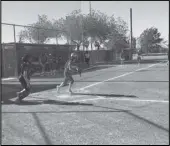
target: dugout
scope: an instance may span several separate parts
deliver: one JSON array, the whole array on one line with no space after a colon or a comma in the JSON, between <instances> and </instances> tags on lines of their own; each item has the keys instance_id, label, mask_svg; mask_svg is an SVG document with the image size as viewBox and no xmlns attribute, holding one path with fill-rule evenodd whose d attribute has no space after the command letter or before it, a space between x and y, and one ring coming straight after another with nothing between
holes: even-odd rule
<instances>
[{"instance_id":1,"label":"dugout","mask_svg":"<svg viewBox=\"0 0 170 146\"><path fill-rule=\"evenodd\" d=\"M39 64L39 57L41 53L45 53L52 54L52 56L57 57L62 56L62 62L60 63L64 64L68 58L69 54L74 50L76 46L74 45L62 45L44 44L40 44L14 43L3 43L2 45L1 43L2 53L2 77L11 77L18 76L20 69L19 67L21 63L21 59L25 54L29 54L33 57L33 61L35 64Z\"/></svg>"}]
</instances>

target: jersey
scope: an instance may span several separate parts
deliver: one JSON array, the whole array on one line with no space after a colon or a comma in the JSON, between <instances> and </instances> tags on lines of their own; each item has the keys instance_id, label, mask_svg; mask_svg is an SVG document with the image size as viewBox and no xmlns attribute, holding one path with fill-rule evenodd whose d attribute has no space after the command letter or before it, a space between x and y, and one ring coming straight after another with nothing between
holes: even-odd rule
<instances>
[{"instance_id":1,"label":"jersey","mask_svg":"<svg viewBox=\"0 0 170 146\"><path fill-rule=\"evenodd\" d=\"M47 56L44 54L43 53L40 57L40 62L43 64L45 64L48 60Z\"/></svg>"},{"instance_id":2,"label":"jersey","mask_svg":"<svg viewBox=\"0 0 170 146\"><path fill-rule=\"evenodd\" d=\"M71 75L74 69L73 66L72 68L73 62L70 60L69 60L65 63L64 70L64 75Z\"/></svg>"},{"instance_id":3,"label":"jersey","mask_svg":"<svg viewBox=\"0 0 170 146\"><path fill-rule=\"evenodd\" d=\"M91 58L90 57L90 56L87 52L85 55L86 60L87 59Z\"/></svg>"},{"instance_id":4,"label":"jersey","mask_svg":"<svg viewBox=\"0 0 170 146\"><path fill-rule=\"evenodd\" d=\"M21 66L21 76L25 75L24 74L25 71L27 75L27 79L30 79L31 73L31 64L29 63L24 62Z\"/></svg>"},{"instance_id":5,"label":"jersey","mask_svg":"<svg viewBox=\"0 0 170 146\"><path fill-rule=\"evenodd\" d=\"M121 53L121 59L124 59L124 53Z\"/></svg>"}]
</instances>

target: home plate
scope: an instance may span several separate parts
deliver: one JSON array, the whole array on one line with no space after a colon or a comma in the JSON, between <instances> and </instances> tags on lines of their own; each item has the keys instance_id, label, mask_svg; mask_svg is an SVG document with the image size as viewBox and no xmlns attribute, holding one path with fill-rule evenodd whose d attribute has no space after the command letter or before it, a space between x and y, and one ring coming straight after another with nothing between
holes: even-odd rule
<instances>
[{"instance_id":1,"label":"home plate","mask_svg":"<svg viewBox=\"0 0 170 146\"><path fill-rule=\"evenodd\" d=\"M57 95L56 96L56 97L61 98L70 98L74 97L70 94L59 94Z\"/></svg>"},{"instance_id":2,"label":"home plate","mask_svg":"<svg viewBox=\"0 0 170 146\"><path fill-rule=\"evenodd\" d=\"M62 94L62 93L55 96L58 98L62 98L60 99L69 98L73 98L71 99L75 98L78 98L83 96L81 95L77 95L73 93L71 94Z\"/></svg>"}]
</instances>

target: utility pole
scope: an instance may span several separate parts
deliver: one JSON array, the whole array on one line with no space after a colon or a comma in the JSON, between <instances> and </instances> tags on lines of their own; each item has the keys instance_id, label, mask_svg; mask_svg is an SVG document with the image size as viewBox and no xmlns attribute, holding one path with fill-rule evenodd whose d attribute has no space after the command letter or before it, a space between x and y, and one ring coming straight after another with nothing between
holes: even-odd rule
<instances>
[{"instance_id":1,"label":"utility pole","mask_svg":"<svg viewBox=\"0 0 170 146\"><path fill-rule=\"evenodd\" d=\"M91 1L89 1L89 8L90 18L91 16ZM91 49L92 51L92 37L90 41Z\"/></svg>"},{"instance_id":2,"label":"utility pole","mask_svg":"<svg viewBox=\"0 0 170 146\"><path fill-rule=\"evenodd\" d=\"M82 45L83 49L84 52L84 30L83 17L82 11L81 9L82 18L81 16L80 22L81 26L81 29L82 33L81 31L82 35L81 33L82 39L81 37L82 41Z\"/></svg>"},{"instance_id":3,"label":"utility pole","mask_svg":"<svg viewBox=\"0 0 170 146\"><path fill-rule=\"evenodd\" d=\"M13 25L14 38L14 43L16 43L16 34L15 29L15 25Z\"/></svg>"},{"instance_id":4,"label":"utility pole","mask_svg":"<svg viewBox=\"0 0 170 146\"><path fill-rule=\"evenodd\" d=\"M132 8L130 8L130 47L132 53L132 51L133 47L132 49L133 45L133 33L132 29L133 31L132 26ZM131 52L131 56L132 54ZM131 57L131 59L132 59L132 58Z\"/></svg>"},{"instance_id":5,"label":"utility pole","mask_svg":"<svg viewBox=\"0 0 170 146\"><path fill-rule=\"evenodd\" d=\"M91 15L91 1L89 1L89 7L90 17Z\"/></svg>"}]
</instances>

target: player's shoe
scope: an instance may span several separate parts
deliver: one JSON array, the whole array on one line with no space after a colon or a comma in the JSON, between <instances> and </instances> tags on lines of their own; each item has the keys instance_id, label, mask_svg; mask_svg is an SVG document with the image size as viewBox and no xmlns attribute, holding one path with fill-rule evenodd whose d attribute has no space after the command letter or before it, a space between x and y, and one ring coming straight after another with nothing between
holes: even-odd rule
<instances>
[{"instance_id":1,"label":"player's shoe","mask_svg":"<svg viewBox=\"0 0 170 146\"><path fill-rule=\"evenodd\" d=\"M60 88L57 84L56 89L57 87L57 93L59 93L59 88Z\"/></svg>"},{"instance_id":2,"label":"player's shoe","mask_svg":"<svg viewBox=\"0 0 170 146\"><path fill-rule=\"evenodd\" d=\"M15 103L21 103L22 99L21 101L21 96L20 92L15 93L17 94L17 100L16 98Z\"/></svg>"},{"instance_id":3,"label":"player's shoe","mask_svg":"<svg viewBox=\"0 0 170 146\"><path fill-rule=\"evenodd\" d=\"M14 102L17 104L20 104L22 100L21 100L18 96Z\"/></svg>"},{"instance_id":4,"label":"player's shoe","mask_svg":"<svg viewBox=\"0 0 170 146\"><path fill-rule=\"evenodd\" d=\"M71 94L73 94L72 90L67 91Z\"/></svg>"}]
</instances>

